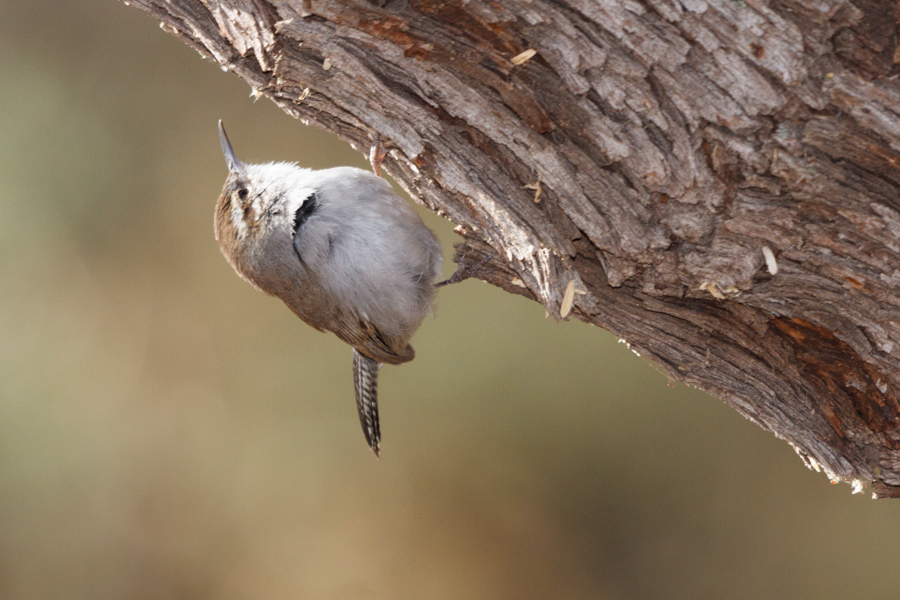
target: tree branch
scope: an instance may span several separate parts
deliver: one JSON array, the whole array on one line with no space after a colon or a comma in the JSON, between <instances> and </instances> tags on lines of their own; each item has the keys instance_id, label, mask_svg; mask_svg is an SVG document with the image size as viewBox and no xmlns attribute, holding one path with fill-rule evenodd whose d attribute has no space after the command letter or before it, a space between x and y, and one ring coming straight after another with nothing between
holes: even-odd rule
<instances>
[{"instance_id":1,"label":"tree branch","mask_svg":"<svg viewBox=\"0 0 900 600\"><path fill-rule=\"evenodd\" d=\"M753 421L791 443L806 464L837 480L872 483L875 497L900 496L900 296L900 103L897 4L876 0L707 1L703 0L503 0L491 3L425 0L170 0L130 0L163 22L163 27L235 73L292 115L330 130L364 152L377 133L392 148L383 166L419 201L458 224L472 261L496 251L482 278L506 290L533 298L559 317L573 316L614 332L676 379L712 392Z\"/></svg>"}]
</instances>

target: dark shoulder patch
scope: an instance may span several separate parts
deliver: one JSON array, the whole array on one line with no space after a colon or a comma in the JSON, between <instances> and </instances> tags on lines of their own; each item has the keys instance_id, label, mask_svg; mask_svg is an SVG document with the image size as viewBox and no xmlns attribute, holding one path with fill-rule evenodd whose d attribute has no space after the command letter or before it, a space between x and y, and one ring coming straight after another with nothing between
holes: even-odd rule
<instances>
[{"instance_id":1,"label":"dark shoulder patch","mask_svg":"<svg viewBox=\"0 0 900 600\"><path fill-rule=\"evenodd\" d=\"M312 193L297 210L294 216L293 223L293 232L295 239L299 230L303 225L318 209L318 202L316 193Z\"/></svg>"}]
</instances>

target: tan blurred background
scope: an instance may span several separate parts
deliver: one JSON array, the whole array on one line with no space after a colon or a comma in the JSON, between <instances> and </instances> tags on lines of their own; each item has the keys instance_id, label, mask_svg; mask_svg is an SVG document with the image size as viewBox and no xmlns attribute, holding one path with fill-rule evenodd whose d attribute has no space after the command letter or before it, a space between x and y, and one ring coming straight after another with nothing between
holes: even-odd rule
<instances>
[{"instance_id":1,"label":"tan blurred background","mask_svg":"<svg viewBox=\"0 0 900 600\"><path fill-rule=\"evenodd\" d=\"M577 322L555 323L538 305L472 280L442 291L436 318L425 322L415 341L418 358L406 366L382 370L383 456L377 462L363 441L353 402L349 349L333 337L313 332L281 305L240 281L220 255L212 234L213 206L226 172L216 134L215 121L223 117L239 155L248 161L295 160L308 167L366 163L343 142L285 116L266 100L252 101L247 85L160 30L153 19L121 3L68 1L0 3L0 476L0 599L300 598L309 599L623 599L896 598L900 501L872 501L805 469L789 447L707 395L670 382L607 333ZM444 242L448 264L454 237L450 223L425 215Z\"/></svg>"}]
</instances>

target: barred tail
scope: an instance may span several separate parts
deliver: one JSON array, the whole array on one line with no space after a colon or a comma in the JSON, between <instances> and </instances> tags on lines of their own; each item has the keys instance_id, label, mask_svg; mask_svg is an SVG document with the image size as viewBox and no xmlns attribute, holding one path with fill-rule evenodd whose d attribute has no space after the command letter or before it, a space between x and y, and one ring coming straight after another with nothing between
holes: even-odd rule
<instances>
[{"instance_id":1,"label":"barred tail","mask_svg":"<svg viewBox=\"0 0 900 600\"><path fill-rule=\"evenodd\" d=\"M355 394L360 422L367 442L378 457L380 450L380 432L377 402L377 378L381 363L371 359L353 349L353 367Z\"/></svg>"}]
</instances>

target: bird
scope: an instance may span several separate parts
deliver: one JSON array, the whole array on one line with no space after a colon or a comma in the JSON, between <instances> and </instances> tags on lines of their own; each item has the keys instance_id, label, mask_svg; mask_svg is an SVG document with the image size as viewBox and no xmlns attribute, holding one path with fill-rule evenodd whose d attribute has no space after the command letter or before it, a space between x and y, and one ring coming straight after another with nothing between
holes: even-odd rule
<instances>
[{"instance_id":1,"label":"bird","mask_svg":"<svg viewBox=\"0 0 900 600\"><path fill-rule=\"evenodd\" d=\"M438 283L443 263L441 244L410 204L399 197L386 180L362 168L342 167L313 170L286 161L247 165L238 159L220 119L217 130L229 173L215 207L214 230L220 250L237 274L262 292L280 299L299 318L317 330L331 332L352 347L354 389L359 418L367 444L379 457L381 444L377 389L378 374L382 364L397 365L412 361L416 354L409 342L425 318L432 312L437 287L460 280L460 274Z\"/></svg>"}]
</instances>

